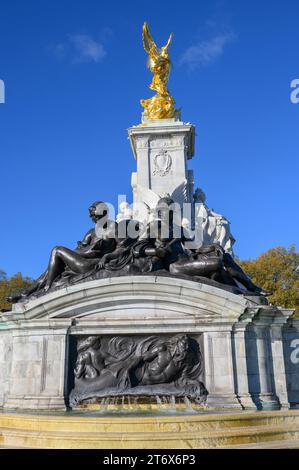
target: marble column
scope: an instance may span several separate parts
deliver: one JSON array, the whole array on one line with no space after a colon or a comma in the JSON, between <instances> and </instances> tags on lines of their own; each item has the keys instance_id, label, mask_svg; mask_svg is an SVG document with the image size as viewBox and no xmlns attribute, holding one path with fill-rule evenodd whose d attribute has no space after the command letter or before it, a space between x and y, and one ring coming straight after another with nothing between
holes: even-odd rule
<instances>
[{"instance_id":1,"label":"marble column","mask_svg":"<svg viewBox=\"0 0 299 470\"><path fill-rule=\"evenodd\" d=\"M248 371L246 353L246 328L251 322L256 312L256 309L247 309L245 313L241 316L239 320L233 327L233 354L234 368L235 388L237 397L244 409L256 409L256 406L253 401L249 391L248 376Z\"/></svg>"},{"instance_id":2,"label":"marble column","mask_svg":"<svg viewBox=\"0 0 299 470\"><path fill-rule=\"evenodd\" d=\"M11 331L7 330L0 330L0 408L3 406L6 400L6 397L9 391L9 379L11 375L12 357L12 335Z\"/></svg>"},{"instance_id":3,"label":"marble column","mask_svg":"<svg viewBox=\"0 0 299 470\"><path fill-rule=\"evenodd\" d=\"M204 355L205 359L205 372L204 374L206 387L209 392L207 404L212 407L230 408L234 407L241 408L241 405L235 393L234 378L234 372L232 354L232 336L231 327L227 328L221 328L217 331L209 331L203 332Z\"/></svg>"},{"instance_id":4,"label":"marble column","mask_svg":"<svg viewBox=\"0 0 299 470\"><path fill-rule=\"evenodd\" d=\"M282 406L286 406L286 385L284 375L282 341L279 345L279 337L281 337L281 328L286 319L282 321L282 317L279 309L270 307L262 307L253 319L252 327L250 326L246 335L246 345L249 385L249 390L258 409L278 409Z\"/></svg>"},{"instance_id":5,"label":"marble column","mask_svg":"<svg viewBox=\"0 0 299 470\"><path fill-rule=\"evenodd\" d=\"M283 334L284 356L285 361L286 381L288 400L291 409L299 409L299 318L289 318L286 325L283 328Z\"/></svg>"},{"instance_id":6,"label":"marble column","mask_svg":"<svg viewBox=\"0 0 299 470\"><path fill-rule=\"evenodd\" d=\"M273 322L270 328L270 343L272 356L273 366L273 378L275 389L276 394L279 399L282 408L289 408L286 373L285 362L284 358L283 337L283 333L282 328L286 323L288 318L292 312L291 310L283 309L279 309L280 314L276 314Z\"/></svg>"}]
</instances>

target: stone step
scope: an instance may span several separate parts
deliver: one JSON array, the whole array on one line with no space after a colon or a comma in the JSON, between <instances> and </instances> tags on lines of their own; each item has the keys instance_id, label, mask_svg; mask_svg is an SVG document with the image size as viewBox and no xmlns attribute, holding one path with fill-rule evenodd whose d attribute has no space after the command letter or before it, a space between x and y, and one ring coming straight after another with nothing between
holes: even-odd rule
<instances>
[{"instance_id":1,"label":"stone step","mask_svg":"<svg viewBox=\"0 0 299 470\"><path fill-rule=\"evenodd\" d=\"M24 447L8 446L4 446L0 445L0 450L3 449L28 449L28 447Z\"/></svg>"},{"instance_id":2,"label":"stone step","mask_svg":"<svg viewBox=\"0 0 299 470\"><path fill-rule=\"evenodd\" d=\"M0 413L0 428L24 429L28 429L32 431L43 432L55 431L56 432L74 432L125 433L130 432L139 433L159 433L163 432L188 433L239 429L244 427L248 428L260 426L272 426L299 425L299 410L283 410L285 411L257 412L247 412L229 413L225 412L219 413L186 414L178 415L173 414L148 416L144 415L103 415L91 416L87 414L76 415L70 414L43 415L8 413Z\"/></svg>"},{"instance_id":3,"label":"stone step","mask_svg":"<svg viewBox=\"0 0 299 470\"><path fill-rule=\"evenodd\" d=\"M282 440L266 442L262 442L258 443L241 445L236 445L228 447L229 446L227 446L223 448L240 449L299 449L299 439L294 439L296 440Z\"/></svg>"},{"instance_id":4,"label":"stone step","mask_svg":"<svg viewBox=\"0 0 299 470\"><path fill-rule=\"evenodd\" d=\"M40 448L121 448L134 448L138 449L143 448L166 448L171 449L182 448L207 448L230 447L238 445L254 445L264 443L284 441L299 440L299 424L294 425L274 426L262 426L240 427L233 430L226 429L218 430L195 432L163 432L163 428L160 432L145 432L141 433L132 432L132 429L128 429L126 433L96 432L77 432L33 431L30 429L23 429L1 428L2 441L0 445L5 446Z\"/></svg>"},{"instance_id":5,"label":"stone step","mask_svg":"<svg viewBox=\"0 0 299 470\"><path fill-rule=\"evenodd\" d=\"M65 413L39 414L0 413L0 445L4 447L59 448L170 448L209 448L260 445L272 442L285 442L299 440L299 410L284 410L267 412L217 412L176 415L157 415L149 416L107 415L97 416L83 413L79 415Z\"/></svg>"}]
</instances>

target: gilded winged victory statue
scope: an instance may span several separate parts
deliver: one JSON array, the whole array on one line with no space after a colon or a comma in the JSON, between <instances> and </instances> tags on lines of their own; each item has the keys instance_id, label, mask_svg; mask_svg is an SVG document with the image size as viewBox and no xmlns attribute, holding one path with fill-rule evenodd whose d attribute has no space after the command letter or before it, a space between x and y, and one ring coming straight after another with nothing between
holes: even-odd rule
<instances>
[{"instance_id":1,"label":"gilded winged victory statue","mask_svg":"<svg viewBox=\"0 0 299 470\"><path fill-rule=\"evenodd\" d=\"M169 77L171 65L168 49L172 40L173 34L170 35L166 45L159 49L156 45L149 31L146 21L143 26L143 43L145 51L147 52L149 56L147 65L154 76L149 88L157 92L155 96L149 99L141 100L141 104L145 111L145 116L151 120L170 118L174 117L175 112L174 105L175 102L173 97L169 93L167 85Z\"/></svg>"}]
</instances>

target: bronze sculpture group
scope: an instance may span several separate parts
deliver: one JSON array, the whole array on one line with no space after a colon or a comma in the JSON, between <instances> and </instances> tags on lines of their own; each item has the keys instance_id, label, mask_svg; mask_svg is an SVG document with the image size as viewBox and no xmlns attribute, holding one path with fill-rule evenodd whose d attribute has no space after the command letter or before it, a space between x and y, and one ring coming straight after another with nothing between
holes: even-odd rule
<instances>
[{"instance_id":1,"label":"bronze sculpture group","mask_svg":"<svg viewBox=\"0 0 299 470\"><path fill-rule=\"evenodd\" d=\"M152 221L142 228L139 223L133 220L124 220L119 223L108 219L108 206L102 202L96 202L90 206L89 211L90 216L96 226L87 233L82 241L78 242L75 251L61 246L55 247L51 253L47 269L29 288L15 294L8 299L12 302L24 301L34 296L43 295L51 289L58 288L85 280L118 275L129 275L158 273L181 277L187 276L193 280L210 283L237 293L259 296L264 296L268 294L259 287L255 285L229 253L225 252L218 243L194 249L187 248L183 228L175 226L173 214L171 208L173 202L170 198L164 197L158 203L156 209L156 219ZM126 228L129 223L137 226L136 236L128 235Z\"/></svg>"}]
</instances>

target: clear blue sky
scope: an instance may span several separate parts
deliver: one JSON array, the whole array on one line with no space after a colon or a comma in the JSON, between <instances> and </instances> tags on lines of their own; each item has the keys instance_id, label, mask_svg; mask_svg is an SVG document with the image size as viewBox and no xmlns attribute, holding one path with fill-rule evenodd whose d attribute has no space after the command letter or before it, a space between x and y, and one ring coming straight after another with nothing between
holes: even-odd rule
<instances>
[{"instance_id":1,"label":"clear blue sky","mask_svg":"<svg viewBox=\"0 0 299 470\"><path fill-rule=\"evenodd\" d=\"M115 203L118 194L127 194L131 201L130 177L135 165L125 129L140 122L141 108L138 100L152 96L148 86L152 77L145 66L146 56L141 43L142 21L148 20L154 37L160 45L174 31L174 39L171 49L173 67L169 87L182 111L183 121L195 123L197 132L196 155L192 162L197 184L206 191L208 205L229 218L236 240L235 251L242 258L255 257L269 248L298 242L298 185L299 106L290 102L290 82L299 76L299 0L226 0L152 1L42 0L2 0L0 4L0 77L6 84L6 104L0 104L0 184L1 192L0 267L10 275L18 271L35 278L47 264L51 248L57 244L72 247L90 226L86 207L97 198Z\"/></svg>"}]
</instances>

